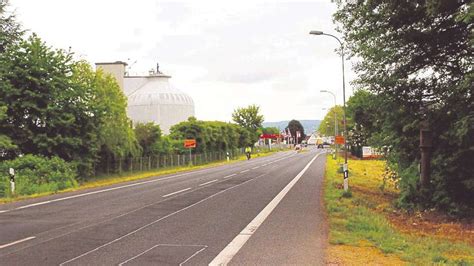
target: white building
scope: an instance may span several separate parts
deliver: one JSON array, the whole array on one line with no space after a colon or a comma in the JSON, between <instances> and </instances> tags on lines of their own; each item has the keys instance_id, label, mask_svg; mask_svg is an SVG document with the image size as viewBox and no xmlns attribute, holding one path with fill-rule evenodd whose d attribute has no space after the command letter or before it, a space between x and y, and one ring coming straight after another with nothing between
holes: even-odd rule
<instances>
[{"instance_id":1,"label":"white building","mask_svg":"<svg viewBox=\"0 0 474 266\"><path fill-rule=\"evenodd\" d=\"M134 123L139 122L152 122L159 124L164 134L168 134L171 126L183 121L187 120L190 116L194 116L194 103L191 97L173 87L169 82L170 76L162 74L158 68L154 71L150 71L149 76L131 76L125 75L125 68L127 64L123 62L118 61L111 63L96 63L96 67L102 69L106 72L112 74L117 80L128 100L127 114Z\"/></svg>"}]
</instances>

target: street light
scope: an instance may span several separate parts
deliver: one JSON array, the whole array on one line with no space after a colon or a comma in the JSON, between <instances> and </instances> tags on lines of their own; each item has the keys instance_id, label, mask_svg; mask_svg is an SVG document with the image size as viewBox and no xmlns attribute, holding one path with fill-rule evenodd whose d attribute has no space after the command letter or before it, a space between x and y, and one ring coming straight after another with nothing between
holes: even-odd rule
<instances>
[{"instance_id":1,"label":"street light","mask_svg":"<svg viewBox=\"0 0 474 266\"><path fill-rule=\"evenodd\" d=\"M347 142L348 133L347 135L346 117L346 113L345 92L345 85L344 64L344 48L343 44L340 40L340 39L333 35L324 33L325 32L319 31L310 31L311 36L312 35L324 35L332 37L336 39L339 43L341 47L342 70L343 100L343 115L344 137L344 141L345 153L344 151L345 162L343 167L344 175L344 190L347 191L348 189L348 164L347 162L348 158L347 149L348 151Z\"/></svg>"},{"instance_id":2,"label":"street light","mask_svg":"<svg viewBox=\"0 0 474 266\"><path fill-rule=\"evenodd\" d=\"M327 93L331 94L334 98L334 125L335 123L334 130L334 138L335 150L335 154L334 159L338 158L337 157L338 150L337 145L335 142L335 139L337 135L338 129L337 120L336 103L336 96L333 92L325 90L322 90L319 92L323 93Z\"/></svg>"}]
</instances>

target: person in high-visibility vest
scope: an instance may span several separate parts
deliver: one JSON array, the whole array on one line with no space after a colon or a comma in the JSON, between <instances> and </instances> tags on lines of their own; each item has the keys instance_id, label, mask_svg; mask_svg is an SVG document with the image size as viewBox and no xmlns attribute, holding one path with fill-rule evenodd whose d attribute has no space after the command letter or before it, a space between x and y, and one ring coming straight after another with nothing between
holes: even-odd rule
<instances>
[{"instance_id":1,"label":"person in high-visibility vest","mask_svg":"<svg viewBox=\"0 0 474 266\"><path fill-rule=\"evenodd\" d=\"M250 146L249 146L245 148L245 153L247 157L248 160L250 160L251 156L251 151L252 151Z\"/></svg>"}]
</instances>

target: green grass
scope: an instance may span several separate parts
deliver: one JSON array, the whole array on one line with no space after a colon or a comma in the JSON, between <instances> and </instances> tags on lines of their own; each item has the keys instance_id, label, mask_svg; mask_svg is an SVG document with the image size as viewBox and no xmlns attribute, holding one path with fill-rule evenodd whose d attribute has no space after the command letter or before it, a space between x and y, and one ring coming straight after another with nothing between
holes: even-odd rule
<instances>
[{"instance_id":1,"label":"green grass","mask_svg":"<svg viewBox=\"0 0 474 266\"><path fill-rule=\"evenodd\" d=\"M386 254L393 254L409 264L416 265L474 265L474 248L464 243L455 243L432 237L422 237L401 233L394 228L383 214L374 210L363 196L353 192L351 197L343 197L343 192L341 188L342 176L337 173L337 162L328 157L327 161L325 189L324 197L329 218L330 230L330 244L337 245L359 246L363 243L368 243ZM352 174L349 182L355 185L376 188L375 184L378 179L372 177L381 174L380 167L377 167L380 161L359 161L354 160L349 162L350 170ZM375 166L375 173L365 171L359 171L358 167L362 164L366 166L372 162Z\"/></svg>"}]
</instances>

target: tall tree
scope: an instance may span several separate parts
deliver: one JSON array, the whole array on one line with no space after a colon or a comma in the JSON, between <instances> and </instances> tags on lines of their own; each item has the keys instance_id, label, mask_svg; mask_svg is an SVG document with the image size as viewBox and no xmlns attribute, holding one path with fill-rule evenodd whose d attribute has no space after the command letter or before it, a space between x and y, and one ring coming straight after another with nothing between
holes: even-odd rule
<instances>
[{"instance_id":1,"label":"tall tree","mask_svg":"<svg viewBox=\"0 0 474 266\"><path fill-rule=\"evenodd\" d=\"M343 131L343 109L341 106L337 105L337 106L330 108L321 122L318 129L319 133L323 135L330 136L334 135L335 129L335 119L336 117L336 121L338 130L338 134L341 135Z\"/></svg>"},{"instance_id":2,"label":"tall tree","mask_svg":"<svg viewBox=\"0 0 474 266\"><path fill-rule=\"evenodd\" d=\"M472 24L474 17L472 1L462 0L428 0L398 1L392 0L370 1L345 1L337 0L338 10L334 16L336 21L340 23L340 30L344 35L347 51L361 59L355 66L358 77L356 84L380 96L385 101L383 107L380 111L383 116L382 127L385 142L392 147L392 159L402 178L403 199L415 202L421 202L452 210L451 206L474 208L474 203L470 197L474 192L474 181L472 177L474 166L467 161L474 156L474 139L468 136L474 135L474 102L472 98L473 68L474 55L472 48L473 41ZM416 191L416 178L419 159L419 129L421 121L425 121L433 132L433 163L431 188L424 194L409 192Z\"/></svg>"},{"instance_id":3,"label":"tall tree","mask_svg":"<svg viewBox=\"0 0 474 266\"><path fill-rule=\"evenodd\" d=\"M0 3L0 53L4 52L8 46L19 41L23 33L20 25L16 22L14 14L7 11L7 8L9 4L9 0L1 0Z\"/></svg>"},{"instance_id":4,"label":"tall tree","mask_svg":"<svg viewBox=\"0 0 474 266\"><path fill-rule=\"evenodd\" d=\"M152 121L148 123L137 123L134 129L136 137L142 149L144 157L145 156L155 155L156 153L154 149L156 144L161 138L161 130L159 126L154 124Z\"/></svg>"},{"instance_id":5,"label":"tall tree","mask_svg":"<svg viewBox=\"0 0 474 266\"><path fill-rule=\"evenodd\" d=\"M298 144L302 142L301 141L305 139L306 135L305 136L304 128L301 123L297 120L291 120L286 128L286 130L290 129L289 130L292 136L292 137L296 139L297 133L298 132L300 133L300 137L298 137Z\"/></svg>"},{"instance_id":6,"label":"tall tree","mask_svg":"<svg viewBox=\"0 0 474 266\"><path fill-rule=\"evenodd\" d=\"M233 112L232 117L233 121L250 132L251 132L251 139L254 144L258 139L258 131L262 126L264 119L263 115L259 114L259 106L253 105L249 105L248 107L242 108L238 108Z\"/></svg>"}]
</instances>

